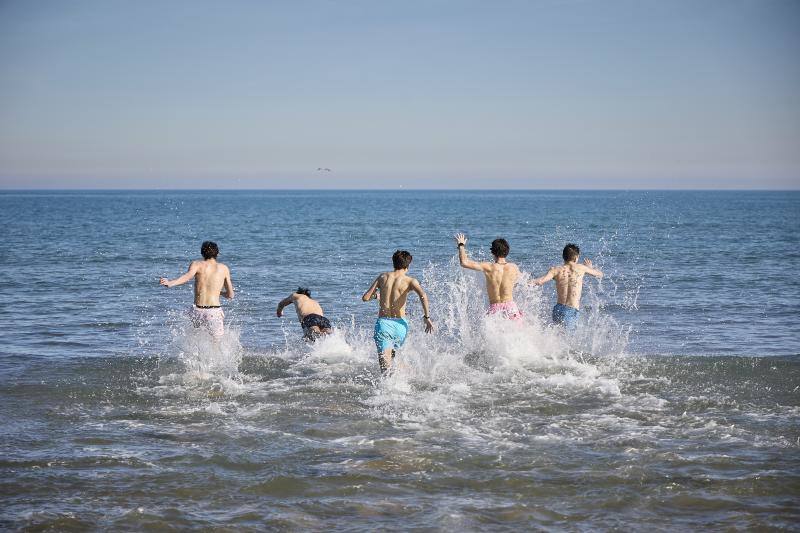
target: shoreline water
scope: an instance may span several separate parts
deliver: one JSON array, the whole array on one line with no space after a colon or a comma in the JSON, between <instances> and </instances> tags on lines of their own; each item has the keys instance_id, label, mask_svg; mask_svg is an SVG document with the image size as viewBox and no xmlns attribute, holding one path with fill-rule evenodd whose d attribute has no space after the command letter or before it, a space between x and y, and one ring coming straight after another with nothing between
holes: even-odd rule
<instances>
[{"instance_id":1,"label":"shoreline water","mask_svg":"<svg viewBox=\"0 0 800 533\"><path fill-rule=\"evenodd\" d=\"M2 256L9 305L0 308L1 502L0 527L46 529L220 528L225 529L469 529L793 528L800 517L800 384L799 292L793 269L773 263L778 249L790 267L798 265L800 194L715 193L566 193L400 193L414 204L396 221L384 192L295 193L290 213L281 194L211 193L0 195L0 220L7 234ZM522 328L486 319L482 279L458 268L449 232L467 230L477 257L498 234L510 239L512 258L534 276L556 261L565 241L575 241L607 274L602 283L587 282L580 332L569 342L548 324L553 292L527 288L514 295L527 317ZM399 356L406 368L381 381L371 334L376 308L357 299L401 245L415 254L412 272L428 290L438 334L424 335L417 302L409 303L411 334ZM156 278L183 270L206 237L216 239L237 287L237 298L226 309L230 330L218 346L185 321L192 290L161 291ZM310 285L339 330L329 339L307 346L295 318L276 319L276 303L299 284Z\"/></svg>"}]
</instances>

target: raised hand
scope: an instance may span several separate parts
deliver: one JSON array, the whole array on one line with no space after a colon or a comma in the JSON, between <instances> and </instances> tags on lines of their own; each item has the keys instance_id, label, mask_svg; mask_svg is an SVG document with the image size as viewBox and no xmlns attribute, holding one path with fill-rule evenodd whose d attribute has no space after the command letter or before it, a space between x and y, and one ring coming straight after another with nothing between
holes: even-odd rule
<instances>
[{"instance_id":1,"label":"raised hand","mask_svg":"<svg viewBox=\"0 0 800 533\"><path fill-rule=\"evenodd\" d=\"M583 262L584 264L585 265L591 268L593 265L592 261L590 259L586 258L585 258Z\"/></svg>"},{"instance_id":2,"label":"raised hand","mask_svg":"<svg viewBox=\"0 0 800 533\"><path fill-rule=\"evenodd\" d=\"M159 281L160 285L167 287L170 287L169 280L166 278L161 277Z\"/></svg>"},{"instance_id":3,"label":"raised hand","mask_svg":"<svg viewBox=\"0 0 800 533\"><path fill-rule=\"evenodd\" d=\"M455 242L456 240L457 245L461 244L465 245L467 241L467 237L462 233L459 233L454 236Z\"/></svg>"}]
</instances>

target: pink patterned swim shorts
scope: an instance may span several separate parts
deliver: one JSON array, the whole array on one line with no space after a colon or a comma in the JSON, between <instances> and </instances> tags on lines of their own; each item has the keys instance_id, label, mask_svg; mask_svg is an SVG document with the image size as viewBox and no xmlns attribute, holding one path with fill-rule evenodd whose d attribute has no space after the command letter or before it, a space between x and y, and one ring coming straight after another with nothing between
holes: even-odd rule
<instances>
[{"instance_id":1,"label":"pink patterned swim shorts","mask_svg":"<svg viewBox=\"0 0 800 533\"><path fill-rule=\"evenodd\" d=\"M202 327L208 331L215 338L221 337L224 333L224 313L221 307L202 307L194 305L190 311L190 315L193 325L198 328Z\"/></svg>"},{"instance_id":2,"label":"pink patterned swim shorts","mask_svg":"<svg viewBox=\"0 0 800 533\"><path fill-rule=\"evenodd\" d=\"M511 320L519 320L523 317L523 313L519 309L516 303L512 301L507 302L491 304L487 312L488 316L499 314L501 314L503 318Z\"/></svg>"}]
</instances>

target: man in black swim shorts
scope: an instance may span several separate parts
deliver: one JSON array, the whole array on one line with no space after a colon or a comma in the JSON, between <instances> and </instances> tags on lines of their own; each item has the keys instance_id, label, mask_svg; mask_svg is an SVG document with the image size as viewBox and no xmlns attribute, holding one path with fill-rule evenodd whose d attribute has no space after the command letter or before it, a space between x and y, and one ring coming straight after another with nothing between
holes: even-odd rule
<instances>
[{"instance_id":1,"label":"man in black swim shorts","mask_svg":"<svg viewBox=\"0 0 800 533\"><path fill-rule=\"evenodd\" d=\"M325 317L322 309L318 302L311 298L310 291L306 288L300 287L294 292L278 304L277 313L278 318L282 316L283 309L289 305L294 304L304 335L307 340L313 341L320 336L329 334L333 331L330 321Z\"/></svg>"}]
</instances>

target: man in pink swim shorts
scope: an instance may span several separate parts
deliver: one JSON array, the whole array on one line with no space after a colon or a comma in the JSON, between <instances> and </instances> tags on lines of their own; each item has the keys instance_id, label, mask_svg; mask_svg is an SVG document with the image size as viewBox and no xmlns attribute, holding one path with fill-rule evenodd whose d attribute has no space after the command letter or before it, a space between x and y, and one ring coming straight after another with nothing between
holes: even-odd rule
<instances>
[{"instance_id":1,"label":"man in pink swim shorts","mask_svg":"<svg viewBox=\"0 0 800 533\"><path fill-rule=\"evenodd\" d=\"M160 284L167 287L182 285L194 277L194 304L190 312L191 319L195 327L205 328L216 340L224 334L224 313L220 304L220 295L230 299L234 299L234 290L231 279L229 268L216 260L219 253L217 244L210 241L202 242L201 251L204 260L192 261L187 272L178 278L171 280L160 278Z\"/></svg>"},{"instance_id":2,"label":"man in pink swim shorts","mask_svg":"<svg viewBox=\"0 0 800 533\"><path fill-rule=\"evenodd\" d=\"M510 320L520 320L523 316L513 299L513 289L518 279L520 272L516 264L510 263L506 260L510 250L510 246L506 240L501 238L495 239L491 245L491 252L494 258L494 262L477 262L469 259L465 248L467 240L466 236L458 233L455 238L459 255L460 264L464 268L480 271L484 273L487 292L490 304L487 315L498 315Z\"/></svg>"}]
</instances>

